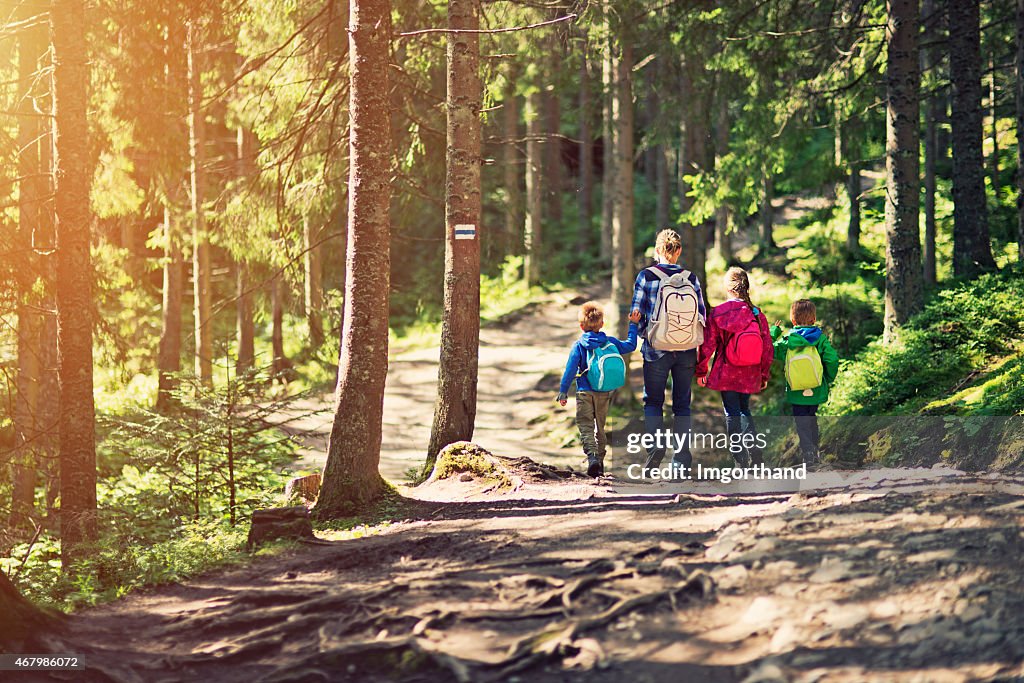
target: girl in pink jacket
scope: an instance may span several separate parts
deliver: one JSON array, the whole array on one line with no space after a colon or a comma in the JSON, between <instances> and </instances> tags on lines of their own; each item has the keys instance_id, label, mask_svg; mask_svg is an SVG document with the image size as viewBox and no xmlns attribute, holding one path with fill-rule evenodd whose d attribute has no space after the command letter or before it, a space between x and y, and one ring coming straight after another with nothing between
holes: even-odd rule
<instances>
[{"instance_id":1,"label":"girl in pink jacket","mask_svg":"<svg viewBox=\"0 0 1024 683\"><path fill-rule=\"evenodd\" d=\"M695 374L699 385L721 392L731 450L739 466L760 465L763 461L763 454L756 444L756 433L749 406L750 396L763 390L768 382L774 351L767 321L764 314L752 304L749 294L749 279L746 271L738 267L732 267L725 274L725 283L729 299L716 307L708 314L704 340L699 350ZM707 368L713 357L710 373Z\"/></svg>"}]
</instances>

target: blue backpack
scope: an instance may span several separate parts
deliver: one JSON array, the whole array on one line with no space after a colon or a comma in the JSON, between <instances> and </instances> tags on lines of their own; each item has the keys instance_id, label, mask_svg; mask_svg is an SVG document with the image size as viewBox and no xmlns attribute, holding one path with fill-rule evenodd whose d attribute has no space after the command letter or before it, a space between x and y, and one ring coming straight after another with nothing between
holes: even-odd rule
<instances>
[{"instance_id":1,"label":"blue backpack","mask_svg":"<svg viewBox=\"0 0 1024 683\"><path fill-rule=\"evenodd\" d=\"M593 391L604 392L612 391L624 385L625 381L626 366L623 358L619 353L615 345L609 342L597 348L588 351L588 361L587 378Z\"/></svg>"}]
</instances>

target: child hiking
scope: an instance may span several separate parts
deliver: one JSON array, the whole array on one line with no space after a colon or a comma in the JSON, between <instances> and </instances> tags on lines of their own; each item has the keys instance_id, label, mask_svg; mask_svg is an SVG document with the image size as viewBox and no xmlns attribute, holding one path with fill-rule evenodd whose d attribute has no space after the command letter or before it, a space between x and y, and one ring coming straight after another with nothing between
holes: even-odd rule
<instances>
[{"instance_id":1,"label":"child hiking","mask_svg":"<svg viewBox=\"0 0 1024 683\"><path fill-rule=\"evenodd\" d=\"M578 317L583 334L573 345L561 381L557 400L563 407L567 402L567 393L574 379L576 383L576 421L587 462L587 474L592 477L603 476L607 442L604 428L612 392L625 383L625 365L622 355L633 352L637 345L637 322L631 315L627 341L623 341L607 335L600 330L604 324L603 310L596 303L588 302L581 306Z\"/></svg>"},{"instance_id":2,"label":"child hiking","mask_svg":"<svg viewBox=\"0 0 1024 683\"><path fill-rule=\"evenodd\" d=\"M750 410L750 396L764 389L768 382L774 351L767 321L763 313L753 305L749 293L749 280L746 270L734 266L725 273L725 285L729 299L711 310L695 373L699 384L721 393L731 451L738 465L744 467L763 463L763 453L754 443L755 427ZM713 364L709 374L708 365L713 357Z\"/></svg>"},{"instance_id":3,"label":"child hiking","mask_svg":"<svg viewBox=\"0 0 1024 683\"><path fill-rule=\"evenodd\" d=\"M706 306L697 276L678 263L682 252L681 238L675 230L665 229L657 235L655 249L657 264L644 269L636 277L630 317L639 321L639 333L643 338L644 414L645 432L656 436L664 428L664 413L665 393L669 375L672 379L673 434L682 438L672 460L673 467L686 468L679 473L685 477L692 463L689 440L691 384L697 360L697 350L703 341ZM659 467L666 452L655 445L649 449L645 469Z\"/></svg>"},{"instance_id":4,"label":"child hiking","mask_svg":"<svg viewBox=\"0 0 1024 683\"><path fill-rule=\"evenodd\" d=\"M830 387L835 381L838 371L838 355L821 329L816 324L816 307L808 298L794 301L791 307L791 321L794 327L788 335L783 336L780 323L771 327L771 336L774 341L775 357L785 364L786 400L792 407L803 462L810 466L820 463L817 408L828 400Z\"/></svg>"}]
</instances>

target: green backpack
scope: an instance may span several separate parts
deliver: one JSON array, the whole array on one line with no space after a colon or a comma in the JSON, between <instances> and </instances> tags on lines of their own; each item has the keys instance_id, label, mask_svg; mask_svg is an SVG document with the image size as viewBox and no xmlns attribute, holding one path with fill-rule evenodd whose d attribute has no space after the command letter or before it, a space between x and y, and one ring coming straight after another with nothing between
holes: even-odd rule
<instances>
[{"instance_id":1,"label":"green backpack","mask_svg":"<svg viewBox=\"0 0 1024 683\"><path fill-rule=\"evenodd\" d=\"M789 348L786 355L785 366L785 377L790 390L808 392L820 386L823 381L823 367L820 355L816 347L811 346L796 348Z\"/></svg>"}]
</instances>

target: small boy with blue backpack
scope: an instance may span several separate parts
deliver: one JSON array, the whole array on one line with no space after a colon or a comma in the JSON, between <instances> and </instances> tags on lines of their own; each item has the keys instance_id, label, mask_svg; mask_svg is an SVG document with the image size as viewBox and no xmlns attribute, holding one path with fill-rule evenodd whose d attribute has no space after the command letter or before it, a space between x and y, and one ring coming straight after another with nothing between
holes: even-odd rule
<instances>
[{"instance_id":1,"label":"small boy with blue backpack","mask_svg":"<svg viewBox=\"0 0 1024 683\"><path fill-rule=\"evenodd\" d=\"M793 327L789 334L783 335L780 321L769 329L774 342L775 358L783 362L785 367L786 400L792 407L803 462L810 467L820 466L817 408L828 400L830 387L834 384L838 372L839 362L837 353L820 327L816 325L816 307L809 299L800 299L792 303L790 317Z\"/></svg>"},{"instance_id":2,"label":"small boy with blue backpack","mask_svg":"<svg viewBox=\"0 0 1024 683\"><path fill-rule=\"evenodd\" d=\"M607 441L604 429L612 392L625 384L626 365L622 355L636 351L638 332L636 314L631 314L627 340L623 341L607 335L601 331L604 324L603 310L596 303L588 302L580 307L578 318L583 333L572 347L556 400L564 407L567 403L567 393L574 379L576 383L576 421L587 462L587 475L593 477L603 476Z\"/></svg>"}]
</instances>

